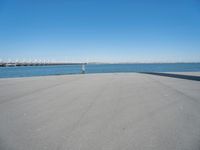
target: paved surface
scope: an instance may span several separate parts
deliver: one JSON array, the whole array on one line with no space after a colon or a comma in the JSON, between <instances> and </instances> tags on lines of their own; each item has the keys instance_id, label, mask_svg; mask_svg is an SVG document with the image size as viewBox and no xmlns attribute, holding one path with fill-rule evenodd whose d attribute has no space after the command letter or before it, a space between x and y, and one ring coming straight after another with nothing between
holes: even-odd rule
<instances>
[{"instance_id":1,"label":"paved surface","mask_svg":"<svg viewBox=\"0 0 200 150\"><path fill-rule=\"evenodd\" d=\"M0 150L98 150L200 150L200 81L194 81L146 74L130 73L122 73L120 74L101 74L79 75L57 76L10 79L0 79Z\"/></svg>"}]
</instances>

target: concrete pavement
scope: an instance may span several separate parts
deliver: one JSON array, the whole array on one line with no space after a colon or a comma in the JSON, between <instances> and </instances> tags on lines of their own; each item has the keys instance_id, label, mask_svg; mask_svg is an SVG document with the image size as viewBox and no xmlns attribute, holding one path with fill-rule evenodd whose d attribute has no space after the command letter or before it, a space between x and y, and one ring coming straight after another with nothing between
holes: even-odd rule
<instances>
[{"instance_id":1,"label":"concrete pavement","mask_svg":"<svg viewBox=\"0 0 200 150\"><path fill-rule=\"evenodd\" d=\"M0 79L0 150L97 150L188 150L200 150L200 82L196 81L144 74L134 73L111 73L109 74L95 74L55 76L8 79Z\"/></svg>"}]
</instances>

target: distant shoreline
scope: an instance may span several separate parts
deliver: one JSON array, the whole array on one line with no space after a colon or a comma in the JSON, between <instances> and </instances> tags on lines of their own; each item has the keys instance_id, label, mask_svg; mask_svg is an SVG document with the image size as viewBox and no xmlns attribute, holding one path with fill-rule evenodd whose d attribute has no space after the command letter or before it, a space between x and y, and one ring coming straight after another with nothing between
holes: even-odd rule
<instances>
[{"instance_id":1,"label":"distant shoreline","mask_svg":"<svg viewBox=\"0 0 200 150\"><path fill-rule=\"evenodd\" d=\"M200 62L124 62L114 63L100 62L89 62L86 64L96 64L94 65L99 64L199 64Z\"/></svg>"},{"instance_id":2,"label":"distant shoreline","mask_svg":"<svg viewBox=\"0 0 200 150\"><path fill-rule=\"evenodd\" d=\"M131 64L133 65L142 64L140 65L144 64L148 65L153 64L200 64L200 62L126 62L122 63L124 62L115 63L99 62L92 62L76 63L61 63L63 62L59 63L55 62L56 63L35 63L25 62L21 63L9 62L2 62L4 63L0 63L0 67L22 67L22 66L24 67L29 66L27 67L34 66L63 66L61 65L65 66L70 65L68 66L73 65L131 65Z\"/></svg>"}]
</instances>

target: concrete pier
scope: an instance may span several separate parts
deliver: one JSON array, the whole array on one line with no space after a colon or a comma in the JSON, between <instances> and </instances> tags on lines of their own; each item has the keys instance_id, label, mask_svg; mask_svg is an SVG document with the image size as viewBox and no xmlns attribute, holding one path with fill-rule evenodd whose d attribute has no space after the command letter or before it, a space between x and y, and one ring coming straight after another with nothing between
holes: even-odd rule
<instances>
[{"instance_id":1,"label":"concrete pier","mask_svg":"<svg viewBox=\"0 0 200 150\"><path fill-rule=\"evenodd\" d=\"M198 81L146 74L134 73L112 73L110 74L91 74L77 75L55 76L5 79L0 79L0 150L200 150L200 82ZM200 76L200 73L191 73L185 75Z\"/></svg>"}]
</instances>

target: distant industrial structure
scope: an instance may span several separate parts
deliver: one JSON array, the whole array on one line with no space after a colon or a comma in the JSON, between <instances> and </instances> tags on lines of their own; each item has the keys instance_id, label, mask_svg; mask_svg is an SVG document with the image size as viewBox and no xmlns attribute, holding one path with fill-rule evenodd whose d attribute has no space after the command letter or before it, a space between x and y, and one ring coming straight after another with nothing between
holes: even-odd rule
<instances>
[{"instance_id":1,"label":"distant industrial structure","mask_svg":"<svg viewBox=\"0 0 200 150\"><path fill-rule=\"evenodd\" d=\"M84 66L88 63L73 63L59 62L0 62L0 67L8 67L23 66L40 66L55 65L82 65Z\"/></svg>"}]
</instances>

